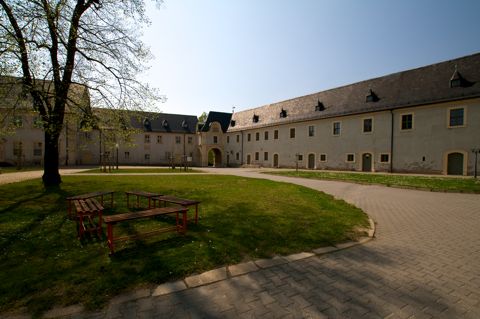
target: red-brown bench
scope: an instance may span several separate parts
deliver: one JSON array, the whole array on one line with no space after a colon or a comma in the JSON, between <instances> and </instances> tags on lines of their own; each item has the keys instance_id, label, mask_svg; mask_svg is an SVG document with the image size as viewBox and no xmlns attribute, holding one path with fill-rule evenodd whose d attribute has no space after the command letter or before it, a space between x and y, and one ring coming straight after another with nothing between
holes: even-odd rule
<instances>
[{"instance_id":1,"label":"red-brown bench","mask_svg":"<svg viewBox=\"0 0 480 319\"><path fill-rule=\"evenodd\" d=\"M110 207L113 207L113 191L107 190L109 191L100 191L83 194L74 196L68 197L66 199L68 203L68 214L69 218L73 218L71 211L72 206L72 202L76 200L83 200L100 197L100 203L103 207L104 203L104 196L106 195L110 195Z\"/></svg>"},{"instance_id":2,"label":"red-brown bench","mask_svg":"<svg viewBox=\"0 0 480 319\"><path fill-rule=\"evenodd\" d=\"M125 192L127 199L127 207L130 208L130 204L129 199L130 195L136 196L136 207L139 208L140 201L139 203L139 201L140 197L147 198L148 200L148 207L149 209L152 208L151 203L151 199L152 197L161 196L161 194L157 193L148 192L144 191L127 191Z\"/></svg>"},{"instance_id":3,"label":"red-brown bench","mask_svg":"<svg viewBox=\"0 0 480 319\"><path fill-rule=\"evenodd\" d=\"M117 241L126 240L140 237L144 237L159 233L172 231L176 231L179 233L185 234L187 230L187 213L188 209L184 207L164 207L160 208L155 208L143 211L126 213L114 215L104 216L103 220L107 226L107 241L110 251L110 255L114 255L114 242ZM165 227L140 234L130 236L114 237L113 230L113 226L121 222L164 215L168 215L169 214L176 214L176 225L171 227ZM179 214L182 214L182 224L179 223Z\"/></svg>"},{"instance_id":4,"label":"red-brown bench","mask_svg":"<svg viewBox=\"0 0 480 319\"><path fill-rule=\"evenodd\" d=\"M161 195L163 196L152 197L153 203L153 207L156 207L156 201L159 201L159 207L161 202L163 202L165 207L167 203L170 203L180 205L187 208L190 206L195 206L195 224L199 223L198 222L198 205L201 201L185 199L174 197L175 196Z\"/></svg>"},{"instance_id":5,"label":"red-brown bench","mask_svg":"<svg viewBox=\"0 0 480 319\"><path fill-rule=\"evenodd\" d=\"M81 199L73 200L74 205L76 210L77 230L77 235L81 240L86 232L96 232L100 238L102 234L102 215L104 208L96 199L92 198L87 199Z\"/></svg>"}]
</instances>

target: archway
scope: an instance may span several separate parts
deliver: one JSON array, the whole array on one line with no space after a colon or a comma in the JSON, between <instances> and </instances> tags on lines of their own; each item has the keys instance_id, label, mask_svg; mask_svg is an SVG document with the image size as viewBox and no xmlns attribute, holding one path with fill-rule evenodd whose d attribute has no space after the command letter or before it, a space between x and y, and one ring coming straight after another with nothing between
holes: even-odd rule
<instances>
[{"instance_id":1,"label":"archway","mask_svg":"<svg viewBox=\"0 0 480 319\"><path fill-rule=\"evenodd\" d=\"M450 175L463 175L464 171L464 154L457 152L452 152L454 153L449 153L447 159L447 174Z\"/></svg>"},{"instance_id":2,"label":"archway","mask_svg":"<svg viewBox=\"0 0 480 319\"><path fill-rule=\"evenodd\" d=\"M362 171L367 172L371 172L372 170L372 158L373 156L369 153L365 153L363 154L362 155Z\"/></svg>"},{"instance_id":3,"label":"archway","mask_svg":"<svg viewBox=\"0 0 480 319\"><path fill-rule=\"evenodd\" d=\"M312 153L308 155L308 167L306 168L311 169L315 169L315 154Z\"/></svg>"},{"instance_id":4,"label":"archway","mask_svg":"<svg viewBox=\"0 0 480 319\"><path fill-rule=\"evenodd\" d=\"M208 155L208 166L217 167L221 167L222 165L222 156L221 151L217 148L213 148L209 150Z\"/></svg>"}]
</instances>

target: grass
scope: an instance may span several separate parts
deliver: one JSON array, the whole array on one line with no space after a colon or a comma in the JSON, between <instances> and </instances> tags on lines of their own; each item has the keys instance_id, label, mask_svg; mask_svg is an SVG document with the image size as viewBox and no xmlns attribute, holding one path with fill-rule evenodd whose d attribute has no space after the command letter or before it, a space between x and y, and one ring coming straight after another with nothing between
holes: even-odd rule
<instances>
[{"instance_id":1,"label":"grass","mask_svg":"<svg viewBox=\"0 0 480 319\"><path fill-rule=\"evenodd\" d=\"M359 173L337 172L302 171L297 172L293 171L280 171L276 172L268 172L268 174L315 179L326 180L336 180L366 184L378 184L393 187L402 187L423 189L427 190L445 192L457 192L480 193L480 179L468 178L442 177L415 176L388 174L373 174Z\"/></svg>"},{"instance_id":2,"label":"grass","mask_svg":"<svg viewBox=\"0 0 480 319\"><path fill-rule=\"evenodd\" d=\"M128 176L103 175L99 176L64 176L60 189L44 190L39 180L35 180L0 186L0 312L26 307L30 313L39 314L54 306L82 303L91 309L100 308L110 298L124 291L141 287L149 287L228 264L303 251L355 238L358 227L367 225L366 215L359 209L325 194L303 187L291 184L229 176L198 175ZM118 245L114 256L109 258L105 241L91 238L81 242L76 239L76 223L66 218L66 196L106 189L115 189L115 210L107 210L106 214L126 212L124 190L139 189L201 200L199 225L189 224L189 230L186 236L170 233ZM142 222L121 223L116 228L122 232L131 233L173 222L169 220L150 220Z\"/></svg>"},{"instance_id":3,"label":"grass","mask_svg":"<svg viewBox=\"0 0 480 319\"><path fill-rule=\"evenodd\" d=\"M187 171L180 167L174 169L163 167L159 168L125 168L113 169L109 172L103 172L100 168L90 169L80 173L103 173L107 174L132 173L146 173L144 174L153 173L200 173L203 171L196 169L188 168Z\"/></svg>"}]
</instances>

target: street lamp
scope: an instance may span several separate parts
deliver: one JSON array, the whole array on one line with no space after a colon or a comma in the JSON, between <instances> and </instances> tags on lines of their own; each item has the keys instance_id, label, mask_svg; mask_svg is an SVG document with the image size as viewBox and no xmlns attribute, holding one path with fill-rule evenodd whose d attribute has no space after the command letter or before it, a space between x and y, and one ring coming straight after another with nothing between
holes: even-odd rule
<instances>
[{"instance_id":1,"label":"street lamp","mask_svg":"<svg viewBox=\"0 0 480 319\"><path fill-rule=\"evenodd\" d=\"M116 152L116 168L118 171L119 167L119 144L117 143L115 144Z\"/></svg>"},{"instance_id":2,"label":"street lamp","mask_svg":"<svg viewBox=\"0 0 480 319\"><path fill-rule=\"evenodd\" d=\"M474 171L474 177L476 180L477 176L477 161L478 155L480 152L480 148L472 148L471 151L475 154Z\"/></svg>"}]
</instances>

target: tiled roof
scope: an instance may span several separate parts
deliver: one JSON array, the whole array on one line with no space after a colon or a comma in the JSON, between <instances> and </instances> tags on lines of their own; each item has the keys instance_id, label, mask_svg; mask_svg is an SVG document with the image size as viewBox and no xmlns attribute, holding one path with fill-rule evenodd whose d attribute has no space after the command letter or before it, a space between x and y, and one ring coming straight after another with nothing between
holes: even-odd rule
<instances>
[{"instance_id":1,"label":"tiled roof","mask_svg":"<svg viewBox=\"0 0 480 319\"><path fill-rule=\"evenodd\" d=\"M131 116L131 123L133 127L142 130L146 132L187 133L191 134L196 133L196 127L198 120L196 116L190 115L171 114L161 113L135 112L135 115Z\"/></svg>"},{"instance_id":2,"label":"tiled roof","mask_svg":"<svg viewBox=\"0 0 480 319\"><path fill-rule=\"evenodd\" d=\"M227 131L233 131L300 121L372 112L460 99L480 97L480 53L419 68L392 74L288 100L234 113L232 119L236 126L230 126ZM460 87L451 87L450 82L458 78L459 73L462 79ZM369 95L371 101L367 101Z\"/></svg>"},{"instance_id":3,"label":"tiled roof","mask_svg":"<svg viewBox=\"0 0 480 319\"><path fill-rule=\"evenodd\" d=\"M221 126L223 132L226 132L230 124L230 121L232 117L232 113L227 113L210 111L208 114L206 121L202 127L201 127L200 131L206 132L210 129L210 124L214 122L219 122Z\"/></svg>"}]
</instances>

